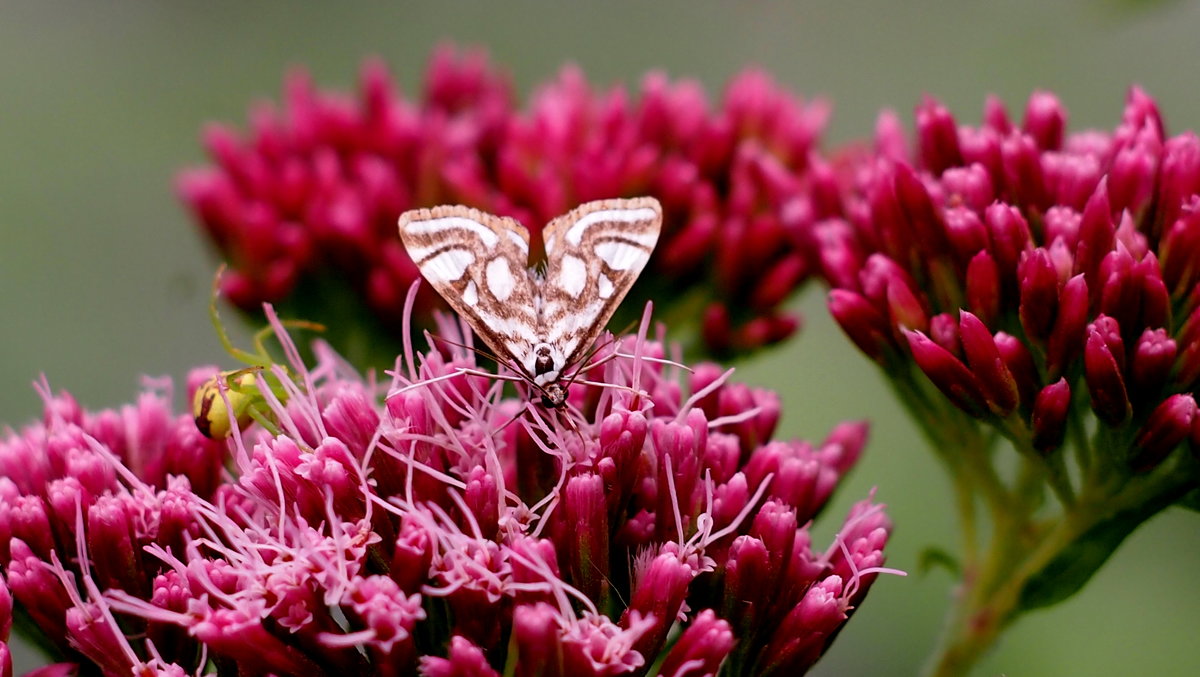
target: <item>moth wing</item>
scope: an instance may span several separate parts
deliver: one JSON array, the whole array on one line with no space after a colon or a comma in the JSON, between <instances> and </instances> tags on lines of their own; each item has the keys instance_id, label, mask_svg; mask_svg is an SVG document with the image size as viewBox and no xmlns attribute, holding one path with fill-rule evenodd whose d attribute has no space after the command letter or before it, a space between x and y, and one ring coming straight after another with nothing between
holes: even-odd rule
<instances>
[{"instance_id":1,"label":"moth wing","mask_svg":"<svg viewBox=\"0 0 1200 677\"><path fill-rule=\"evenodd\" d=\"M547 260L546 273L539 292L542 296L542 311L539 318L538 334L547 342L561 346L566 365L577 362L593 343L646 265L656 245L662 226L662 209L658 201L650 196L630 199L610 199L586 203L550 222L543 231Z\"/></svg>"},{"instance_id":2,"label":"moth wing","mask_svg":"<svg viewBox=\"0 0 1200 677\"><path fill-rule=\"evenodd\" d=\"M519 355L525 355L537 340L534 304L534 288L528 269L529 235L524 227L511 218L496 216L460 205L445 206L407 211L399 217L399 235L409 255L424 277L456 312L460 314L496 356L511 362Z\"/></svg>"}]
</instances>

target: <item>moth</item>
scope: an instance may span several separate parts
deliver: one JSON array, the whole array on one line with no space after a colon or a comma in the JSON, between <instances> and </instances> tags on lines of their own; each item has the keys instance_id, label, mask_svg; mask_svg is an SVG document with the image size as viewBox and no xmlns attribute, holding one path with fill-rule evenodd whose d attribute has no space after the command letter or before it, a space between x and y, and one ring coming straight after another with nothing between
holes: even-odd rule
<instances>
[{"instance_id":1,"label":"moth","mask_svg":"<svg viewBox=\"0 0 1200 677\"><path fill-rule=\"evenodd\" d=\"M659 201L650 197L590 201L553 220L543 228L545 267L530 267L530 234L518 221L458 205L407 211L399 217L399 234L408 253L426 279L492 351L494 355L540 393L543 406L559 409L565 403L569 384L575 372L569 373L584 357L649 260L661 231L662 211Z\"/></svg>"}]
</instances>

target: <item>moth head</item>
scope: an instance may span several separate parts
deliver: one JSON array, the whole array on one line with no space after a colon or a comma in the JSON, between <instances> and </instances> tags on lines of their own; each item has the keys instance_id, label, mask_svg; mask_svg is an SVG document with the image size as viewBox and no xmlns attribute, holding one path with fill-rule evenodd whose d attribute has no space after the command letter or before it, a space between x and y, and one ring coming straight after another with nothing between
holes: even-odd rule
<instances>
[{"instance_id":1,"label":"moth head","mask_svg":"<svg viewBox=\"0 0 1200 677\"><path fill-rule=\"evenodd\" d=\"M541 403L543 407L550 409L558 409L564 406L568 395L568 387L557 382L553 382L541 389Z\"/></svg>"}]
</instances>

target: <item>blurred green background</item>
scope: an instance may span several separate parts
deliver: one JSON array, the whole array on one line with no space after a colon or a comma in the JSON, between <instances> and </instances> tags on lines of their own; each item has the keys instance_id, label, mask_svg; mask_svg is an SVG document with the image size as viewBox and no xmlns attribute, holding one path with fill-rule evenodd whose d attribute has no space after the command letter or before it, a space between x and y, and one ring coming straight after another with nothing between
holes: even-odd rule
<instances>
[{"instance_id":1,"label":"blurred green background","mask_svg":"<svg viewBox=\"0 0 1200 677\"><path fill-rule=\"evenodd\" d=\"M55 389L68 389L88 408L130 402L143 374L182 377L192 364L227 362L204 313L215 260L174 198L172 178L180 167L204 162L197 135L205 120L244 123L249 103L277 97L289 66L304 65L322 87L351 90L364 56L382 55L408 94L416 93L430 47L443 40L486 47L524 95L570 60L580 64L593 82L634 84L651 68L700 79L715 96L730 77L747 65L761 65L795 92L830 97L836 106L825 147L870 134L879 108L895 107L910 121L912 107L925 92L943 99L963 122L977 123L985 95L998 94L1018 116L1033 88L1051 88L1069 108L1071 130L1116 125L1128 86L1141 83L1158 101L1173 133L1199 125L1200 6L1149 2L1024 2L810 3L619 2L566 7L536 2L449 3L348 10L279 3L186 2L180 3L4 2L0 11L0 421L16 427L40 413L40 401L29 384L44 372ZM818 439L839 419L870 417L874 428L866 456L815 531L826 544L849 505L875 487L898 525L888 550L889 564L913 572L906 578L884 577L814 674L825 675L914 675L934 642L952 581L945 572L917 573L918 552L932 543L954 547L955 527L945 480L865 358L854 352L823 310L823 295L814 288L796 301L808 321L799 338L744 365L739 377L783 392L783 434ZM1200 673L1200 598L1196 583L1200 554L1196 516L1175 509L1139 530L1075 600L1024 618L976 672L980 675L1191 675ZM17 668L35 665L26 653Z\"/></svg>"}]
</instances>

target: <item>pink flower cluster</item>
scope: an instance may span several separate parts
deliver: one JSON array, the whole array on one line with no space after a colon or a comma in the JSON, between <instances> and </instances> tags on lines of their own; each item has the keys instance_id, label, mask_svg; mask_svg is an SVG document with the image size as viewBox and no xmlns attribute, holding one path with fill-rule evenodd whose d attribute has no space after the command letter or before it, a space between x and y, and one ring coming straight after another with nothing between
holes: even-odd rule
<instances>
[{"instance_id":1,"label":"pink flower cluster","mask_svg":"<svg viewBox=\"0 0 1200 677\"><path fill-rule=\"evenodd\" d=\"M172 412L169 384L153 384L135 403L116 410L86 412L67 394L52 396L47 385L40 386L46 402L44 419L18 432L9 431L0 442L0 587L0 643L9 636L14 600L41 633L68 656L87 657L108 673L119 667L129 674L127 661L110 653L119 634L102 602L85 601L91 591L122 590L131 594L148 595L160 562L142 549L151 543L176 551L201 534L195 515L199 505L219 494L227 453L225 445L201 436L191 416ZM6 646L0 649L0 674L10 675L12 668Z\"/></svg>"},{"instance_id":2,"label":"pink flower cluster","mask_svg":"<svg viewBox=\"0 0 1200 677\"><path fill-rule=\"evenodd\" d=\"M866 437L865 424L842 424L821 445L771 440L780 410L774 394L728 382L729 373L705 364L688 373L664 360L661 344L633 337L607 346L587 378L604 386L575 383L566 411L547 411L503 394L502 382L461 373L475 364L466 349L406 355L390 385L364 380L321 344L315 369L305 370L285 337L292 368L273 367L284 389L262 392L281 435L256 426L219 444L201 437L188 417L170 415L160 392L118 412L83 413L67 396L48 396L45 420L0 443L0 562L8 582L0 587L0 640L8 635L8 593L70 662L92 664L105 674L190 674L213 668L241 673L491 675L563 675L644 674L660 657L659 674L773 674L800 674L820 657L881 571L891 523L871 498L855 504L831 546L814 551L808 526L857 459ZM231 472L222 479L214 472L228 451Z\"/></svg>"},{"instance_id":3,"label":"pink flower cluster","mask_svg":"<svg viewBox=\"0 0 1200 677\"><path fill-rule=\"evenodd\" d=\"M930 98L916 109L916 147L911 152L896 117L888 112L879 118L874 151L849 158L842 174L845 218L822 221L810 231L820 248L820 270L833 287L829 302L833 315L859 348L895 374L911 359L953 403L973 416L1000 421L1008 432L1046 454L1062 445L1075 400L1107 426L1128 433L1134 442L1126 464L1135 469L1150 468L1188 437L1200 446L1200 417L1192 394L1200 377L1200 138L1190 132L1168 138L1155 102L1138 89L1131 90L1122 120L1112 132L1066 133L1066 112L1052 93L1038 92L1029 99L1021 125L1013 123L999 101L988 100L980 127L960 126L945 107Z\"/></svg>"},{"instance_id":4,"label":"pink flower cluster","mask_svg":"<svg viewBox=\"0 0 1200 677\"><path fill-rule=\"evenodd\" d=\"M655 196L664 206L664 228L658 248L632 297L631 308L648 299L678 299L690 292L699 303L702 331L709 350L720 353L778 342L793 332L797 322L779 306L811 272L798 225L827 203L808 197L808 169L828 112L824 102L804 103L760 72L748 71L731 81L720 104L710 108L701 86L689 80L673 82L657 72L646 76L636 99L620 88L598 90L573 66L539 88L525 109L515 106L507 79L477 53L459 55L447 47L435 52L419 101L400 95L380 62L365 64L357 102L316 90L302 72L290 77L284 113L265 106L255 110L245 138L224 126L211 126L203 136L214 166L187 171L179 177L179 193L231 267L222 291L238 306L253 311L264 301L287 303L291 313L317 321L345 314L339 304L363 304L398 343L404 294L418 273L398 241L395 222L404 209L441 204L462 204L517 218L535 233L552 218L583 202L610 197ZM418 307L421 319L439 302L429 293ZM353 293L342 297L329 290L334 279Z\"/></svg>"}]
</instances>

